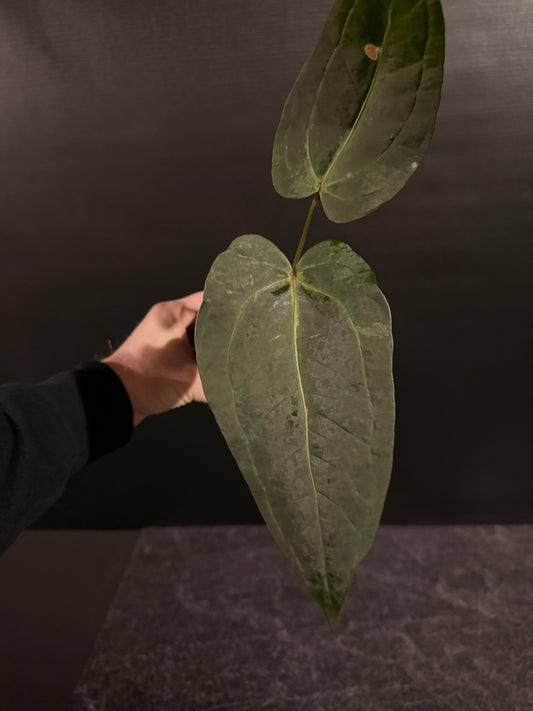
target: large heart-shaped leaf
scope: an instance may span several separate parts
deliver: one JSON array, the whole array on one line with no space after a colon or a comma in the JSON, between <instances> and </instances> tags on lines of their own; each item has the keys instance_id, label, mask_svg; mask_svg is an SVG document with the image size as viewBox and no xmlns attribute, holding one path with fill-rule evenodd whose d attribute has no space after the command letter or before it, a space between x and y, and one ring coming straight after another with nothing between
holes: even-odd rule
<instances>
[{"instance_id":1,"label":"large heart-shaped leaf","mask_svg":"<svg viewBox=\"0 0 533 711\"><path fill-rule=\"evenodd\" d=\"M368 265L344 243L329 241L314 246L299 260L295 273L283 253L267 239L253 234L237 238L215 261L207 279L195 336L198 364L208 402L272 534L323 608L331 624L337 619L357 564L369 550L378 526L389 481L392 460L394 409L391 356L392 346L389 308Z\"/></svg>"},{"instance_id":2,"label":"large heart-shaped leaf","mask_svg":"<svg viewBox=\"0 0 533 711\"><path fill-rule=\"evenodd\" d=\"M364 216L391 198L402 188L419 164L430 142L440 99L444 59L444 22L440 0L337 0L330 14L316 49L303 68L285 104L274 144L272 175L275 188L283 197L300 198L319 192L326 215L335 222L347 222Z\"/></svg>"}]
</instances>

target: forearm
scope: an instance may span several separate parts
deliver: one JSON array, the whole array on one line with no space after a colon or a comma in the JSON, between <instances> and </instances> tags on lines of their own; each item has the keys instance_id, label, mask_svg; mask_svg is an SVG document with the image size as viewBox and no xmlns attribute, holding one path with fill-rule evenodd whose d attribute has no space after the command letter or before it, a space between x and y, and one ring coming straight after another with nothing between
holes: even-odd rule
<instances>
[{"instance_id":1,"label":"forearm","mask_svg":"<svg viewBox=\"0 0 533 711\"><path fill-rule=\"evenodd\" d=\"M112 370L99 363L89 363L74 371L63 373L37 385L7 385L0 387L0 553L10 544L22 529L31 524L61 496L70 477L90 461L126 443L131 436L133 416L128 396L120 380Z\"/></svg>"}]
</instances>

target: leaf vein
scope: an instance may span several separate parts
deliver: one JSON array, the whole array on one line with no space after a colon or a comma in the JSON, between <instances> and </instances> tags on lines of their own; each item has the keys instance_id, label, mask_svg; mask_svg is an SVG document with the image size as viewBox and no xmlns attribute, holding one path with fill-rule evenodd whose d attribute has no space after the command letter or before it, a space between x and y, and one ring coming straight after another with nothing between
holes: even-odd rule
<instances>
[{"instance_id":1,"label":"leaf vein","mask_svg":"<svg viewBox=\"0 0 533 711\"><path fill-rule=\"evenodd\" d=\"M374 162L379 162L383 157L395 144L400 135L403 133L416 107L424 74L424 64L422 59L419 73L417 79L417 87L407 116L400 127L388 141L377 157ZM347 183L346 178L344 177L337 180L330 182L324 192L332 194L330 189L338 184ZM429 40L429 19L426 7L426 40L422 58L426 53ZM364 173L368 165L363 165L356 171L352 178ZM354 131L359 120L359 116L341 150L343 150ZM378 188L364 194L365 198L380 192L382 188ZM335 199L350 203L354 198L348 198L335 195ZM333 160L331 165L324 177L321 184L325 182L326 177L340 152L340 150ZM408 13L412 12L423 0L420 0ZM360 114L362 113L364 106L363 104ZM373 86L372 83L368 96Z\"/></svg>"},{"instance_id":2,"label":"leaf vein","mask_svg":"<svg viewBox=\"0 0 533 711\"><path fill-rule=\"evenodd\" d=\"M311 464L309 444L308 414L308 410L303 387L299 361L299 355L297 339L298 313L298 301L296 279L293 279L292 287L293 301L293 338L296 366L297 376L299 388L303 405L304 417L305 447L309 474L313 488L315 501L317 521L320 535L322 564L323 570L323 579L326 591L331 602L331 593L326 573L326 565L324 537L318 504L318 497Z\"/></svg>"},{"instance_id":3,"label":"leaf vein","mask_svg":"<svg viewBox=\"0 0 533 711\"><path fill-rule=\"evenodd\" d=\"M347 26L351 16L355 9L357 3L354 4L347 14L337 43L330 56L325 66L315 93L310 113L306 132L306 151L308 158L310 168L317 181L318 189L323 181L318 176L311 161L309 143L311 122L316 108L317 98L328 71L329 67L332 62L334 57L340 46Z\"/></svg>"},{"instance_id":4,"label":"leaf vein","mask_svg":"<svg viewBox=\"0 0 533 711\"><path fill-rule=\"evenodd\" d=\"M347 513L343 507L322 491L318 489L318 494L324 498L328 500L334 505L341 511L352 526L357 532L360 536L360 532L358 527L355 523Z\"/></svg>"},{"instance_id":5,"label":"leaf vein","mask_svg":"<svg viewBox=\"0 0 533 711\"><path fill-rule=\"evenodd\" d=\"M379 71L380 62L383 55L383 49L386 45L391 24L392 8L395 0L391 0L389 8L387 24L384 36L382 49L379 54L376 62L376 66L370 86L360 109L348 134L332 159L329 166L320 183L320 189L325 182L335 163L343 151L355 131L364 112L375 85Z\"/></svg>"},{"instance_id":6,"label":"leaf vein","mask_svg":"<svg viewBox=\"0 0 533 711\"><path fill-rule=\"evenodd\" d=\"M235 397L235 391L233 387L229 364L230 356L234 337L239 323L245 310L253 298L256 298L258 294L263 292L285 281L281 279L252 293L248 299L244 301L239 310L228 344L226 360L226 371L232 394L233 410L247 448L250 462L255 475L255 480L264 492L264 500L270 512L272 519L276 526L278 531L278 535L283 539L288 550L292 552L294 560L302 575L304 575L305 570L293 547L287 539L279 522L273 512L268 496L267 490L258 473L247 435L239 416L239 411L236 404Z\"/></svg>"},{"instance_id":7,"label":"leaf vein","mask_svg":"<svg viewBox=\"0 0 533 711\"><path fill-rule=\"evenodd\" d=\"M359 333L357 328L346 308L342 302L332 294L309 283L297 276L302 285L323 295L328 297L334 301L344 313L355 335L359 350L363 366L364 386L370 408L372 412L372 434L373 434L375 427L374 405L372 401L368 384L368 378L366 368L366 363L363 354Z\"/></svg>"}]
</instances>

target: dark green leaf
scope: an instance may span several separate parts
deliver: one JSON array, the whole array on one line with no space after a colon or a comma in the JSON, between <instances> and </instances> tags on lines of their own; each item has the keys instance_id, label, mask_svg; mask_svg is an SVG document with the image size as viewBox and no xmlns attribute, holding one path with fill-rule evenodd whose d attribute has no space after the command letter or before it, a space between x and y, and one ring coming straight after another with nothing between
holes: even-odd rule
<instances>
[{"instance_id":1,"label":"dark green leaf","mask_svg":"<svg viewBox=\"0 0 533 711\"><path fill-rule=\"evenodd\" d=\"M302 70L286 102L275 139L272 174L275 188L283 197L300 198L319 192L326 215L335 222L347 222L364 216L394 196L403 186L418 166L430 142L440 99L444 59L444 23L440 0L336 0L316 49Z\"/></svg>"},{"instance_id":2,"label":"dark green leaf","mask_svg":"<svg viewBox=\"0 0 533 711\"><path fill-rule=\"evenodd\" d=\"M356 566L367 552L377 530L389 480L392 460L394 409L391 357L392 347L389 308L368 265L343 242L323 242L310 249L298 263L295 277L287 259L275 245L257 234L238 238L215 262L207 278L203 303L198 317L195 340L200 373L209 404L273 536L323 608L331 624L337 620Z\"/></svg>"}]
</instances>

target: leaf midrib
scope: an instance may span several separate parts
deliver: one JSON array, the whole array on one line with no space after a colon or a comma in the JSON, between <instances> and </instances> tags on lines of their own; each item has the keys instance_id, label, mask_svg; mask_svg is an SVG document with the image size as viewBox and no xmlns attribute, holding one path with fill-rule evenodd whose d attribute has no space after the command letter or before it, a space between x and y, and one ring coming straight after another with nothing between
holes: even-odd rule
<instances>
[{"instance_id":1,"label":"leaf midrib","mask_svg":"<svg viewBox=\"0 0 533 711\"><path fill-rule=\"evenodd\" d=\"M374 162L377 163L382 160L384 155L392 148L410 123L413 114L416 108L423 79L425 70L424 59L422 59L417 81L417 86L409 112L403 123L386 145ZM422 54L425 57L430 39L429 28L429 16L426 5L426 37L424 50ZM344 183L346 178L342 178L329 183L325 192L331 194L331 188L336 185ZM364 173L368 166L366 164L355 170L355 175ZM335 199L347 202L352 198L344 198L335 194ZM365 198L381 191L381 187L370 193L366 193ZM409 10L409 14L423 1L421 0ZM350 134L340 150L343 151L350 137ZM333 163L324 176L323 182L333 165ZM373 83L368 91L370 93ZM337 160L338 154L333 159ZM357 116L358 123L360 116ZM320 188L322 187L322 182Z\"/></svg>"},{"instance_id":2,"label":"leaf midrib","mask_svg":"<svg viewBox=\"0 0 533 711\"><path fill-rule=\"evenodd\" d=\"M376 82L378 74L384 53L384 49L386 45L391 24L392 8L394 4L395 0L390 1L387 24L381 48L376 62L376 66L371 84L351 129L346 138L335 154L327 170L321 180L318 189L320 191L334 165L353 135L364 112L371 95ZM340 42L336 49L340 46Z\"/></svg>"},{"instance_id":3,"label":"leaf midrib","mask_svg":"<svg viewBox=\"0 0 533 711\"><path fill-rule=\"evenodd\" d=\"M291 279L291 289L293 305L293 342L298 383L304 412L305 449L309 475L313 487L316 511L316 517L320 534L320 547L322 563L324 586L331 605L332 600L329 582L327 578L326 567L324 537L320 513L318 503L318 493L314 479L310 456L309 439L308 410L304 392L300 369L298 344L297 340L298 314L297 278L294 274Z\"/></svg>"},{"instance_id":4,"label":"leaf midrib","mask_svg":"<svg viewBox=\"0 0 533 711\"><path fill-rule=\"evenodd\" d=\"M293 547L287 539L281 526L273 512L267 493L266 488L258 473L248 439L246 435L246 431L241 422L235 400L235 390L231 381L229 363L234 337L243 314L252 300L259 294L273 287L287 282L287 277L284 276L273 282L250 294L249 298L244 301L240 308L235 321L231 336L228 342L226 361L226 369L227 376L231 390L234 415L242 433L248 451L249 459L255 475L255 479L262 488L265 495L265 501L270 513L272 519L276 525L279 533L284 542L288 550L292 551L297 566L303 574L304 568Z\"/></svg>"}]
</instances>

